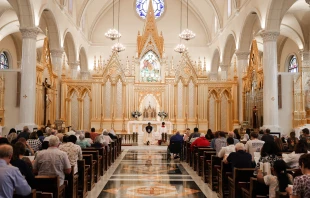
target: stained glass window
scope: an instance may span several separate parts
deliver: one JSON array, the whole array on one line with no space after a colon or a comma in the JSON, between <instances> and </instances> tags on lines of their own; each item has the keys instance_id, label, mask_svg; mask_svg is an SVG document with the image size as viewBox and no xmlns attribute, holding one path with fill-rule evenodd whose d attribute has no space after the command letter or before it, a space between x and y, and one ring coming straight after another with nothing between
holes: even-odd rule
<instances>
[{"instance_id":1,"label":"stained glass window","mask_svg":"<svg viewBox=\"0 0 310 198\"><path fill-rule=\"evenodd\" d=\"M9 69L9 65L8 58L5 52L2 52L0 55L0 69Z\"/></svg>"},{"instance_id":2,"label":"stained glass window","mask_svg":"<svg viewBox=\"0 0 310 198\"><path fill-rule=\"evenodd\" d=\"M138 14L141 18L145 19L147 14L149 3L150 0L136 0L136 10ZM152 0L152 2L154 11L155 19L159 18L162 15L164 11L164 0Z\"/></svg>"},{"instance_id":3,"label":"stained glass window","mask_svg":"<svg viewBox=\"0 0 310 198\"><path fill-rule=\"evenodd\" d=\"M148 52L147 52L141 60L140 63L140 78L142 82L159 82L160 80L160 63L157 56L154 52L150 51Z\"/></svg>"},{"instance_id":4,"label":"stained glass window","mask_svg":"<svg viewBox=\"0 0 310 198\"><path fill-rule=\"evenodd\" d=\"M228 10L227 16L228 14L228 18L231 14L232 8L232 4L231 0L228 0L227 3L227 10L228 8L227 12Z\"/></svg>"},{"instance_id":5,"label":"stained glass window","mask_svg":"<svg viewBox=\"0 0 310 198\"><path fill-rule=\"evenodd\" d=\"M288 72L294 73L298 73L298 62L296 56L294 56L296 55L292 56L289 62Z\"/></svg>"}]
</instances>

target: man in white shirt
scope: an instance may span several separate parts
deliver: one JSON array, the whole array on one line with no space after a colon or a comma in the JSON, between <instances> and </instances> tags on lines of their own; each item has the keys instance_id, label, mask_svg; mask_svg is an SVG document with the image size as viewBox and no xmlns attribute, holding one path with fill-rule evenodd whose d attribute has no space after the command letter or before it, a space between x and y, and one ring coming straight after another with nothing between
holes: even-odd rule
<instances>
[{"instance_id":1,"label":"man in white shirt","mask_svg":"<svg viewBox=\"0 0 310 198\"><path fill-rule=\"evenodd\" d=\"M249 135L251 136L251 140L247 141L247 143L245 145L246 152L250 153L252 156L252 161L254 161L254 152L260 152L262 147L263 147L264 143L264 141L258 139L258 133L254 132L253 132Z\"/></svg>"},{"instance_id":2,"label":"man in white shirt","mask_svg":"<svg viewBox=\"0 0 310 198\"><path fill-rule=\"evenodd\" d=\"M165 125L165 122L162 122L162 126L160 127L158 131L159 131L161 137L161 134L166 133L167 133L167 129Z\"/></svg>"},{"instance_id":3,"label":"man in white shirt","mask_svg":"<svg viewBox=\"0 0 310 198\"><path fill-rule=\"evenodd\" d=\"M236 152L234 143L234 139L232 137L228 137L227 140L227 145L226 147L222 147L218 154L219 159L220 158L225 158L222 160L225 160L230 153L235 152Z\"/></svg>"}]
</instances>

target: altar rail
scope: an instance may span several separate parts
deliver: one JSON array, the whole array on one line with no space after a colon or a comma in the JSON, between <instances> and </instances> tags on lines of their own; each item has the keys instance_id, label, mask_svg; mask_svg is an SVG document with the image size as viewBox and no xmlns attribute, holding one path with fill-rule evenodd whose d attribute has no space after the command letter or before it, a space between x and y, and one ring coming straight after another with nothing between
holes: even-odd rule
<instances>
[{"instance_id":1,"label":"altar rail","mask_svg":"<svg viewBox=\"0 0 310 198\"><path fill-rule=\"evenodd\" d=\"M122 140L122 146L133 146L138 145L138 133L133 132L135 133L131 134L118 134L116 135L120 138L121 136Z\"/></svg>"}]
</instances>

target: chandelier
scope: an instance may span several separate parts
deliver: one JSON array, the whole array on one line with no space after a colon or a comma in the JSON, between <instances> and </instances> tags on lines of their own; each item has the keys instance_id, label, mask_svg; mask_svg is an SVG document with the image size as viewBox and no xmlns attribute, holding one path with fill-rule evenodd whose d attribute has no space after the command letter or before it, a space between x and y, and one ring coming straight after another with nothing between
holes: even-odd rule
<instances>
[{"instance_id":1,"label":"chandelier","mask_svg":"<svg viewBox=\"0 0 310 198\"><path fill-rule=\"evenodd\" d=\"M185 45L181 43L177 45L174 49L174 51L180 53L185 53L183 52L187 51L187 49Z\"/></svg>"},{"instance_id":2,"label":"chandelier","mask_svg":"<svg viewBox=\"0 0 310 198\"><path fill-rule=\"evenodd\" d=\"M187 41L192 39L195 38L196 34L188 28L188 11L189 7L188 4L188 0L187 1L187 28L180 33L179 36L181 39L187 40ZM182 6L182 3L181 1L181 5ZM181 9L183 8L181 7Z\"/></svg>"},{"instance_id":3,"label":"chandelier","mask_svg":"<svg viewBox=\"0 0 310 198\"><path fill-rule=\"evenodd\" d=\"M115 29L109 29L108 32L105 33L105 35L106 37L112 39L110 40L114 40L117 39L121 37L121 34Z\"/></svg>"},{"instance_id":4,"label":"chandelier","mask_svg":"<svg viewBox=\"0 0 310 198\"><path fill-rule=\"evenodd\" d=\"M118 39L122 36L121 35L118 30L117 31L114 27L114 0L113 1L113 28L108 30L109 31L105 33L105 36L110 39L113 40Z\"/></svg>"},{"instance_id":5,"label":"chandelier","mask_svg":"<svg viewBox=\"0 0 310 198\"><path fill-rule=\"evenodd\" d=\"M118 42L116 43L112 46L112 51L119 52L120 52L125 50L125 46L122 44Z\"/></svg>"}]
</instances>

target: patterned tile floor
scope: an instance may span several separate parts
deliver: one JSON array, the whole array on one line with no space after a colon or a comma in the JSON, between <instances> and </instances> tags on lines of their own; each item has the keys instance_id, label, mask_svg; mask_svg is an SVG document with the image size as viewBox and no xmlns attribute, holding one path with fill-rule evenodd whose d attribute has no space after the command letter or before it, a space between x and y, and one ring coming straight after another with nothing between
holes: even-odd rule
<instances>
[{"instance_id":1,"label":"patterned tile floor","mask_svg":"<svg viewBox=\"0 0 310 198\"><path fill-rule=\"evenodd\" d=\"M89 193L88 197L109 198L137 198L160 197L171 197L202 198L206 197L210 198L217 197L215 193L211 191L208 187L187 164L178 160L171 160L167 161L166 156L166 147L150 146L141 146L137 147L125 147L121 155L98 183L97 183L95 188Z\"/></svg>"}]
</instances>

